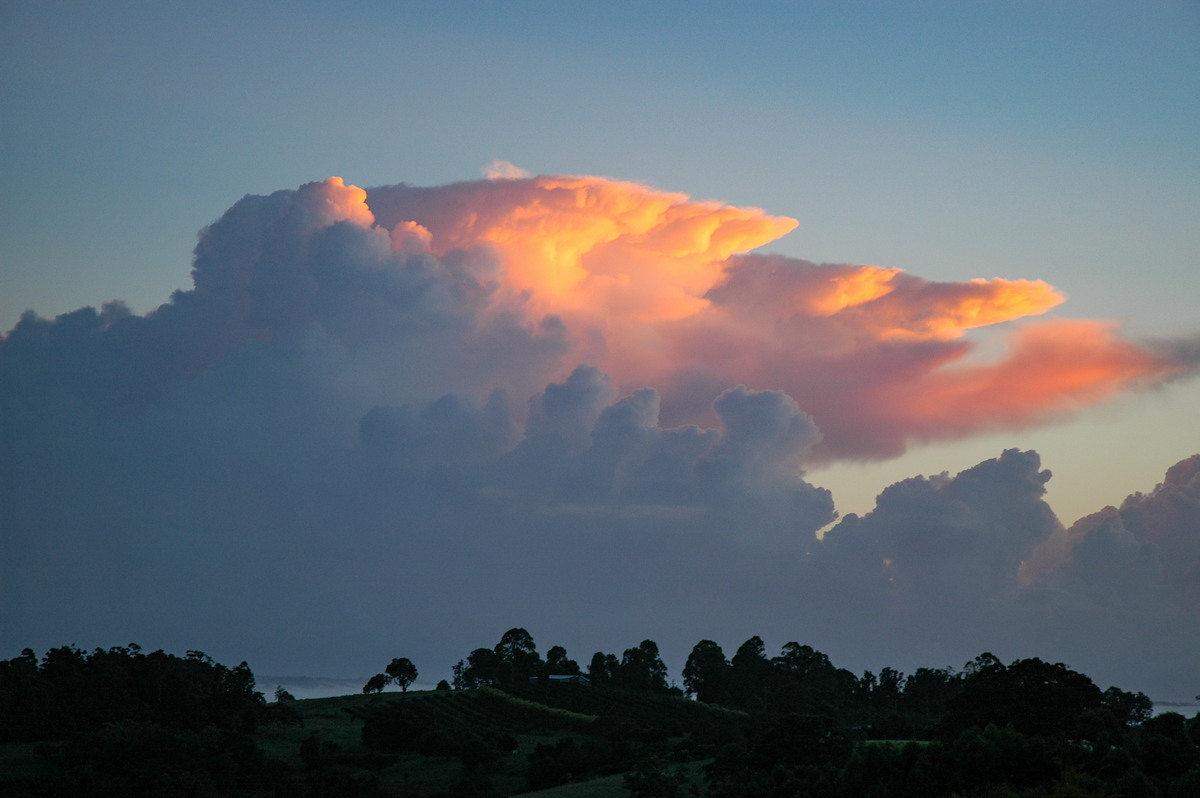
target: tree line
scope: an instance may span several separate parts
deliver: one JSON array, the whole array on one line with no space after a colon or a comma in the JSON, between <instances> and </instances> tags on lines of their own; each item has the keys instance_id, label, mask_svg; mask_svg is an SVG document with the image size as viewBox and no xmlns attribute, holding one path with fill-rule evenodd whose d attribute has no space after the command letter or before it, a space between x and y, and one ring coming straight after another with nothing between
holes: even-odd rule
<instances>
[{"instance_id":1,"label":"tree line","mask_svg":"<svg viewBox=\"0 0 1200 798\"><path fill-rule=\"evenodd\" d=\"M855 675L810 646L789 641L772 657L759 636L749 638L729 658L716 642L703 639L692 648L676 686L651 639L616 654L596 652L583 669L558 645L542 656L528 631L514 627L493 646L474 649L452 667L453 678L427 697L366 695L353 714L361 725L362 749L350 749L307 731L298 751L303 770L265 754L254 735L263 726L302 723L297 701L280 689L271 704L257 691L249 665L226 666L195 650L181 657L132 645L86 652L72 646L50 649L40 660L30 649L0 664L0 744L36 744L39 757L54 768L36 779L0 784L0 790L24 795L153 794L169 788L181 795L379 795L378 774L410 755L462 758L463 781L445 794L500 795L495 785L522 778L527 789L621 772L634 798L695 794L697 762L705 762L701 794L711 798L896 796L1081 797L1139 796L1177 798L1200 795L1200 714L1189 719L1173 711L1154 715L1151 701L1143 694L1099 685L1066 665L1030 658L1006 663L986 652L958 668L919 668L908 675L890 667ZM419 675L413 661L398 656L363 688L370 694L393 682L406 692ZM513 753L521 735L550 738L529 752Z\"/></svg>"},{"instance_id":2,"label":"tree line","mask_svg":"<svg viewBox=\"0 0 1200 798\"><path fill-rule=\"evenodd\" d=\"M583 672L577 662L568 657L564 647L556 645L548 649L545 659L540 656L532 636L524 628L513 628L504 633L498 643L492 648L476 648L452 667L453 678L452 685L455 689L469 689L486 685L500 686L538 678L583 676ZM619 661L614 655L597 652L591 659L586 676L591 683L649 690L668 691L667 669L660 656L657 645L652 640L645 640L637 646L626 650Z\"/></svg>"},{"instance_id":3,"label":"tree line","mask_svg":"<svg viewBox=\"0 0 1200 798\"><path fill-rule=\"evenodd\" d=\"M75 732L95 730L113 722L133 722L187 730L211 728L237 732L251 732L270 715L247 662L231 667L217 663L201 651L189 651L182 657L159 650L145 654L139 646L134 644L86 652L71 645L50 649L40 661L31 649L26 649L17 657L0 663L0 742L60 739Z\"/></svg>"},{"instance_id":4,"label":"tree line","mask_svg":"<svg viewBox=\"0 0 1200 798\"><path fill-rule=\"evenodd\" d=\"M826 654L798 642L785 643L777 656L768 656L763 639L752 635L729 659L717 642L702 639L693 647L682 670L682 688L669 681L668 670L653 639L624 650L622 657L599 651L593 654L585 670L557 644L541 658L532 635L522 627L507 630L493 647L478 647L452 666L452 683L442 682L438 688L467 690L485 686L503 687L530 680L557 677L584 677L593 685L684 695L703 702L760 714L838 714L884 737L929 739L989 722L1013 726L1027 733L1059 733L1081 712L1092 710L1109 713L1119 725L1138 725L1151 717L1153 704L1147 696L1110 687L1102 692L1088 677L1060 663L1048 663L1036 658L1018 660L1007 667L991 653L982 654L959 669L922 667L907 675L891 667L857 674L834 665ZM365 693L377 692L393 681L404 690L417 678L417 669L408 658L397 658L363 687Z\"/></svg>"},{"instance_id":5,"label":"tree line","mask_svg":"<svg viewBox=\"0 0 1200 798\"><path fill-rule=\"evenodd\" d=\"M217 662L200 651L189 651L182 657L159 650L147 653L135 644L88 652L71 645L50 649L40 660L31 649L0 663L0 743L32 743L42 772L25 780L2 780L0 793L26 796L95 795L282 795L294 793L296 784L281 763L267 759L252 736L263 724L300 722L290 700L267 704L246 662L230 667Z\"/></svg>"},{"instance_id":6,"label":"tree line","mask_svg":"<svg viewBox=\"0 0 1200 798\"><path fill-rule=\"evenodd\" d=\"M1172 711L1154 716L1152 702L1144 693L1098 687L1089 677L1062 664L1029 657L1006 663L986 652L957 669L921 667L908 674L889 667L857 674L833 664L828 656L808 645L788 641L773 657L757 635L747 640L729 658L716 642L703 639L693 647L682 670L682 688L672 684L656 644L648 639L617 656L597 651L584 670L558 645L541 658L530 633L517 627L506 632L493 648L476 648L453 666L454 681L441 689L473 690L487 686L551 702L566 699L521 687L556 676L585 676L592 688L685 695L702 704L742 711L747 719L689 735L692 742L620 762L630 774L625 783L632 795L685 795L671 755L712 758L705 770L706 795L716 798L815 796L1058 796L1200 796L1200 714L1190 719ZM537 774L593 774L575 742L564 741L537 750ZM654 732L617 723L625 738L654 739Z\"/></svg>"}]
</instances>

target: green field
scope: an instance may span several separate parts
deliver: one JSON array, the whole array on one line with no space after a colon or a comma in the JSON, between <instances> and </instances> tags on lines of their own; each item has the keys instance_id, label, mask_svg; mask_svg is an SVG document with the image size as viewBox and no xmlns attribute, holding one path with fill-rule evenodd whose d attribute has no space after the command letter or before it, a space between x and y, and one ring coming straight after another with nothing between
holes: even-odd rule
<instances>
[{"instance_id":1,"label":"green field","mask_svg":"<svg viewBox=\"0 0 1200 798\"><path fill-rule=\"evenodd\" d=\"M624 771L648 754L657 757L702 789L701 763L710 752L709 731L743 720L744 713L704 705L680 697L586 685L530 683L506 690L430 691L294 701L302 725L271 725L258 730L254 739L266 755L300 771L320 771L324 776L376 784L383 794L401 796L461 795L476 784L481 794L553 796L625 796ZM381 750L363 745L363 728L369 717L397 713L415 720L428 736L449 736L452 742L469 734L488 742L494 751L473 762L470 751L439 753L423 749L422 740L410 739L399 746L418 750ZM577 761L544 778L571 780L529 792L530 772L547 748L562 747ZM320 748L320 760L305 762L300 752L306 741L309 749ZM512 749L494 750L497 740L512 740Z\"/></svg>"}]
</instances>

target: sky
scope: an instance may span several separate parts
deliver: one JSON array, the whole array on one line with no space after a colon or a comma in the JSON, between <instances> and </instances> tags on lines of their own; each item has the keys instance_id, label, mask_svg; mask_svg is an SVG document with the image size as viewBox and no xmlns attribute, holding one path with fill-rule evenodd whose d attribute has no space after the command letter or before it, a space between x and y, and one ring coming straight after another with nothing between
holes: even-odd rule
<instances>
[{"instance_id":1,"label":"sky","mask_svg":"<svg viewBox=\"0 0 1200 798\"><path fill-rule=\"evenodd\" d=\"M982 651L1067 661L1107 682L1175 701L1200 691L1200 462L1200 275L1200 6L1190 2L922 3L674 3L5 3L0 6L0 383L2 530L0 657L61 644L194 648L271 673L355 678L403 655L431 674L516 625L582 659L656 638L675 669L701 637L733 649L756 633L772 648L798 638L852 669L959 665Z\"/></svg>"}]
</instances>

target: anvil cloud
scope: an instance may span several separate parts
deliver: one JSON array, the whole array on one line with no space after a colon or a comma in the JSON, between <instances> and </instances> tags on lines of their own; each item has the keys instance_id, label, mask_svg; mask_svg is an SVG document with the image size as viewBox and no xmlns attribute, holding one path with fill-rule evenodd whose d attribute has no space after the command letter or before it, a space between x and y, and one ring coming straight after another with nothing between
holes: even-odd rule
<instances>
[{"instance_id":1,"label":"anvil cloud","mask_svg":"<svg viewBox=\"0 0 1200 798\"><path fill-rule=\"evenodd\" d=\"M1108 649L1054 630L1102 623L1103 602L1132 601L1137 635L1153 646L1168 638L1157 618L1196 619L1197 514L1152 509L1196 502L1194 465L1179 464L1159 493L1064 530L1041 497L1048 477L1035 453L1011 450L960 475L913 479L885 491L875 513L844 519L822 539L816 532L836 519L833 496L804 480L804 467L822 461L895 457L911 443L1042 424L1111 397L1196 373L1186 345L1133 343L1102 320L1037 319L1065 299L1040 279L925 280L897 269L746 254L795 228L796 220L596 177L518 176L429 188L396 185L363 190L335 178L240 201L199 235L191 288L143 317L115 303L46 320L29 313L0 343L4 645L59 645L62 635L106 645L152 634L199 646L186 632L242 644L269 661L357 673L391 649L361 634L385 624L438 667L512 624L544 629L568 643L622 647L650 635L677 647L720 634L821 635L864 657L876 645L966 659L984 648L1054 640L1085 659ZM1136 586L1097 592L1097 579L1128 560L1150 563ZM294 633L302 624L327 641L327 652L313 655ZM1200 638L1173 636L1185 664L1200 660ZM983 358L976 336L1000 340L1002 355ZM1181 669L1166 667L1152 677L1177 688ZM1175 566L1153 567L1156 551L1173 552Z\"/></svg>"}]
</instances>

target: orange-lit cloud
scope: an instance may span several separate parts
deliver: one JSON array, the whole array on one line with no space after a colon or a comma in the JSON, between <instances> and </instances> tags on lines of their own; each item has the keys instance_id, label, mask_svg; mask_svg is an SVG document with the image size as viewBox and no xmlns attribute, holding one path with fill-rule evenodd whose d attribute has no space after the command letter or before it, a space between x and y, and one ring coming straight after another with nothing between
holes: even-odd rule
<instances>
[{"instance_id":1,"label":"orange-lit cloud","mask_svg":"<svg viewBox=\"0 0 1200 798\"><path fill-rule=\"evenodd\" d=\"M577 314L606 316L618 323L648 323L683 318L702 310L708 303L703 295L723 277L724 261L732 254L746 252L781 236L797 227L795 220L713 202L693 202L684 194L657 191L637 184L594 177L540 177L525 179L504 175L510 179L447 187L446 196L434 198L433 203L409 202L392 211L392 198L380 198L397 224L416 222L430 230L432 250L438 255L490 245L498 253L502 264L501 285L507 294L521 296L540 314Z\"/></svg>"},{"instance_id":2,"label":"orange-lit cloud","mask_svg":"<svg viewBox=\"0 0 1200 798\"><path fill-rule=\"evenodd\" d=\"M762 383L784 388L815 418L826 436L821 454L826 457L880 457L900 454L909 441L957 438L987 430L1024 428L1057 418L1135 387L1146 387L1192 368L1152 348L1120 338L1111 323L1081 320L1030 321L1011 330L997 331L1008 338L1008 352L993 362L974 362L975 343L963 336L970 329L997 325L1042 313L1063 301L1063 296L1042 281L993 279L954 283L930 283L906 274L891 274L887 284L892 290L829 314L822 309L790 314L778 312L778 297L787 293L756 285L749 293L736 275L715 294L730 315L721 325L696 324L681 337L679 347L701 369L704 350L715 352L718 372L752 370ZM817 296L850 274L878 275L875 267L821 266L792 261L772 265L796 272L795 282L818 282ZM756 296L777 313L755 316ZM745 259L739 268L762 269L764 259Z\"/></svg>"},{"instance_id":3,"label":"orange-lit cloud","mask_svg":"<svg viewBox=\"0 0 1200 798\"><path fill-rule=\"evenodd\" d=\"M312 197L310 201L298 205L307 209L311 215L310 223L312 227L322 227L340 221L347 221L368 227L375 223L375 217L367 205L367 192L362 188L352 185L346 185L341 177L333 176L319 183L306 184L299 191Z\"/></svg>"},{"instance_id":4,"label":"orange-lit cloud","mask_svg":"<svg viewBox=\"0 0 1200 798\"><path fill-rule=\"evenodd\" d=\"M865 306L861 305L863 326L871 328L882 340L946 340L959 337L967 330L991 325L1045 312L1062 302L1064 298L1048 284L1039 280L1008 280L1001 278L987 280L976 278L963 283L927 283L919 280L911 291L897 290Z\"/></svg>"},{"instance_id":5,"label":"orange-lit cloud","mask_svg":"<svg viewBox=\"0 0 1200 798\"><path fill-rule=\"evenodd\" d=\"M1022 328L1013 334L1011 355L999 362L980 366L945 369L934 372L919 384L893 390L915 425L935 434L944 426L947 435L976 430L982 417L997 427L1025 427L1106 399L1141 382L1160 380L1180 368L1148 349L1118 337L1112 323L1086 320L1051 320Z\"/></svg>"},{"instance_id":6,"label":"orange-lit cloud","mask_svg":"<svg viewBox=\"0 0 1200 798\"><path fill-rule=\"evenodd\" d=\"M664 417L674 422L711 419L711 400L722 390L741 383L762 389L785 389L826 433L820 451L824 457L886 457L901 453L909 441L957 437L995 428L1020 428L1045 421L1186 369L1150 349L1120 338L1112 326L1101 322L1055 320L997 332L1009 337L1009 353L992 363L969 362L975 346L965 333L1047 313L1066 299L1057 289L1038 279L970 278L960 282L930 282L892 267L813 263L781 256L745 254L795 229L796 220L599 177L521 176L519 172L497 172L496 179L423 190L401 186L372 189L358 221L373 212L398 250L426 249L442 259L460 251L496 259L492 310L526 314L531 325L550 317L564 320L572 343L555 376L562 376L579 362L590 362L613 376L624 392L648 385L663 392Z\"/></svg>"},{"instance_id":7,"label":"orange-lit cloud","mask_svg":"<svg viewBox=\"0 0 1200 798\"><path fill-rule=\"evenodd\" d=\"M1064 301L1062 293L1041 280L972 277L960 282L932 282L885 265L815 264L794 258L747 253L797 228L797 220L749 208L692 200L684 194L593 176L529 176L493 164L491 179L434 188L391 186L365 191L335 178L301 187L293 201L308 230L348 221L379 237L397 258L431 257L479 286L473 295L486 301L469 312L515 320L535 333L547 323L562 325L565 347L550 368L529 374L529 379L562 378L582 361L600 368L625 392L648 386L660 391L665 422L713 421L713 398L734 385L786 390L824 433L817 458L898 456L912 440L956 438L983 431L1039 425L1133 388L1158 382L1193 368L1150 348L1122 339L1110 323L1057 319L1005 326L1049 311ZM1007 339L1007 355L980 363L969 331L987 328ZM483 391L512 384L488 384L484 378L491 370L455 375L455 383Z\"/></svg>"}]
</instances>

